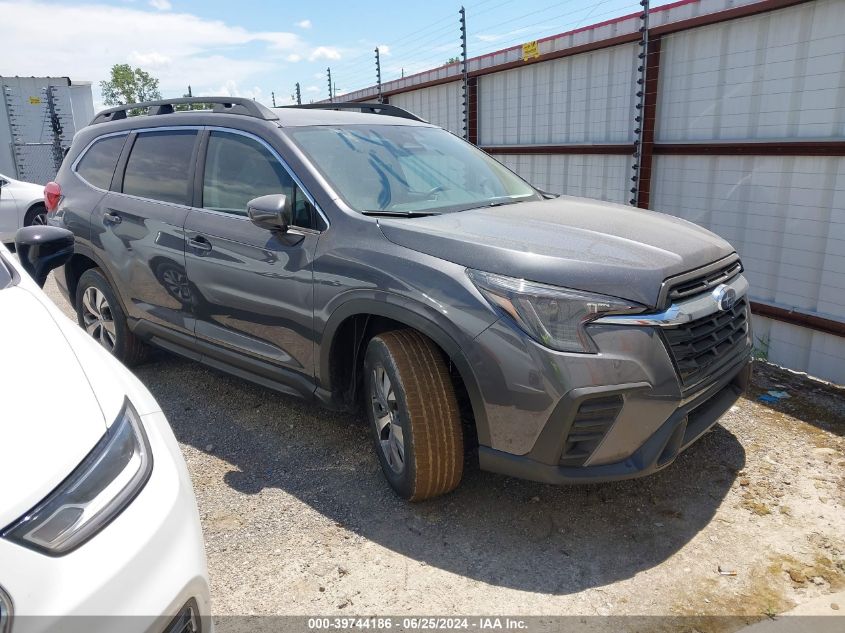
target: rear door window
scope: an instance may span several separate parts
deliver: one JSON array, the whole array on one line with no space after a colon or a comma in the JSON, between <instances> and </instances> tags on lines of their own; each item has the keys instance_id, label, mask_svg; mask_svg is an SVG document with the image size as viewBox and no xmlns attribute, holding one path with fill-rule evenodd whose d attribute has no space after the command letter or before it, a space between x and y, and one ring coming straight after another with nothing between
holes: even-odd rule
<instances>
[{"instance_id":1,"label":"rear door window","mask_svg":"<svg viewBox=\"0 0 845 633\"><path fill-rule=\"evenodd\" d=\"M90 184L101 189L109 190L117 162L123 148L127 135L121 135L108 137L98 140L87 150L78 164L76 171L82 178Z\"/></svg>"},{"instance_id":2,"label":"rear door window","mask_svg":"<svg viewBox=\"0 0 845 633\"><path fill-rule=\"evenodd\" d=\"M192 155L197 135L197 130L168 130L159 132L142 132L137 135L128 159L123 180L123 193L150 199L185 205L189 204L189 179Z\"/></svg>"},{"instance_id":3,"label":"rear door window","mask_svg":"<svg viewBox=\"0 0 845 633\"><path fill-rule=\"evenodd\" d=\"M248 201L259 196L282 193L287 196L292 206L292 225L305 228L315 228L315 209L284 167L263 144L252 138L233 133L212 131L208 143L203 184L203 208L246 216Z\"/></svg>"}]
</instances>

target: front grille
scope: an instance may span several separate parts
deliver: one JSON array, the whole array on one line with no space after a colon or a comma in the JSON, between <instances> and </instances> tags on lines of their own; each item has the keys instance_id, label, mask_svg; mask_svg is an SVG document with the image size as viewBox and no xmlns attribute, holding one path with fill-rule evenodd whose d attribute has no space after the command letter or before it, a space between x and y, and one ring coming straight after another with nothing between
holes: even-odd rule
<instances>
[{"instance_id":1,"label":"front grille","mask_svg":"<svg viewBox=\"0 0 845 633\"><path fill-rule=\"evenodd\" d=\"M701 276L681 282L672 286L668 294L669 301L675 301L700 294L723 283L726 283L742 271L742 267L741 262L737 260L724 267Z\"/></svg>"},{"instance_id":2,"label":"front grille","mask_svg":"<svg viewBox=\"0 0 845 633\"><path fill-rule=\"evenodd\" d=\"M580 466L595 449L611 427L623 406L623 397L618 395L591 398L583 401L580 405L565 441L564 449L560 458L560 464L566 466Z\"/></svg>"},{"instance_id":3,"label":"front grille","mask_svg":"<svg viewBox=\"0 0 845 633\"><path fill-rule=\"evenodd\" d=\"M745 350L744 342L748 331L747 301L743 296L729 311L719 311L680 326L662 329L669 347L684 389L685 394L706 380L714 377Z\"/></svg>"}]
</instances>

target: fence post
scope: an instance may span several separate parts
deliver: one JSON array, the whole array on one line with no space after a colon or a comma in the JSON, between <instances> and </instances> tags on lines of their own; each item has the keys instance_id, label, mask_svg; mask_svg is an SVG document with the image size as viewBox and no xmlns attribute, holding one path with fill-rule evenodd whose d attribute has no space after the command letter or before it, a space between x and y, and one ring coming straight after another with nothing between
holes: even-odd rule
<instances>
[{"instance_id":1,"label":"fence post","mask_svg":"<svg viewBox=\"0 0 845 633\"><path fill-rule=\"evenodd\" d=\"M461 52L462 93L463 138L469 141L469 115L467 62L467 44L466 21L466 15L465 8L461 5L460 12Z\"/></svg>"},{"instance_id":2,"label":"fence post","mask_svg":"<svg viewBox=\"0 0 845 633\"><path fill-rule=\"evenodd\" d=\"M376 80L377 78L377 98L379 103L384 103L383 99L382 88L381 74L380 61L380 54L379 49L377 46L375 50Z\"/></svg>"},{"instance_id":3,"label":"fence post","mask_svg":"<svg viewBox=\"0 0 845 633\"><path fill-rule=\"evenodd\" d=\"M639 63L638 70L640 74L637 80L637 93L638 101L635 106L637 110L635 117L636 127L634 131L634 163L632 167L635 173L632 177L633 185L630 190L632 197L628 202L633 206L639 206L640 190L640 185L642 178L642 132L644 128L644 111L646 100L646 82L648 75L649 47L649 0L639 0L642 7L640 31L641 35L638 45L642 48L638 54Z\"/></svg>"}]
</instances>

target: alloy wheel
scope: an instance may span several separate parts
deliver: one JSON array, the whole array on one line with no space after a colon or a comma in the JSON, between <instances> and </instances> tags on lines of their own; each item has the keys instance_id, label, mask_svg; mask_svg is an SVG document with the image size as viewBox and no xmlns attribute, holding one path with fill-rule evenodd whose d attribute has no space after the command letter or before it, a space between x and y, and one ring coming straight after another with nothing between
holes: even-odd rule
<instances>
[{"instance_id":1,"label":"alloy wheel","mask_svg":"<svg viewBox=\"0 0 845 633\"><path fill-rule=\"evenodd\" d=\"M103 292L92 285L85 290L82 301L82 314L85 329L89 334L109 351L113 351L116 340L116 333L115 324L110 306Z\"/></svg>"},{"instance_id":2,"label":"alloy wheel","mask_svg":"<svg viewBox=\"0 0 845 633\"><path fill-rule=\"evenodd\" d=\"M379 365L373 369L370 393L374 419L382 453L387 463L396 474L402 473L405 467L405 458L404 437L396 394L390 379L383 366Z\"/></svg>"}]
</instances>

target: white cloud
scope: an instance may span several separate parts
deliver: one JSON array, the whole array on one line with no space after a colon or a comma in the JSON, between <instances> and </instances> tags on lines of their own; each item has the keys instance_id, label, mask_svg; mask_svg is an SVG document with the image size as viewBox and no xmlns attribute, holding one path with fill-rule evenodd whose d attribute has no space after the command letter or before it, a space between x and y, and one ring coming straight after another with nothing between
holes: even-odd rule
<instances>
[{"instance_id":1,"label":"white cloud","mask_svg":"<svg viewBox=\"0 0 845 633\"><path fill-rule=\"evenodd\" d=\"M302 56L298 54L295 53L287 55L286 60L289 62L294 62L292 63L298 62L302 60Z\"/></svg>"},{"instance_id":2,"label":"white cloud","mask_svg":"<svg viewBox=\"0 0 845 633\"><path fill-rule=\"evenodd\" d=\"M138 8L100 4L61 5L43 2L8 2L0 0L0 15L15 15L15 20L0 20L0 40L3 44L3 53L0 57L0 75L45 76L68 76L73 79L94 81L94 99L99 99L97 81L108 78L110 66L117 63L129 63L149 71L160 80L162 94L183 94L189 83L197 93L209 94L220 85L221 80L231 80L241 85L250 85L257 76L278 70L285 56L303 48L303 40L294 33L275 31L254 31L185 13L155 13ZM41 32L45 23L61 24L62 28L51 31L49 42L42 46L32 47L32 33ZM247 46L264 48L257 54L236 54Z\"/></svg>"},{"instance_id":3,"label":"white cloud","mask_svg":"<svg viewBox=\"0 0 845 633\"><path fill-rule=\"evenodd\" d=\"M320 92L321 88L317 86L313 85L312 85L305 87L305 92L316 93Z\"/></svg>"},{"instance_id":4,"label":"white cloud","mask_svg":"<svg viewBox=\"0 0 845 633\"><path fill-rule=\"evenodd\" d=\"M252 98L261 102L264 96L262 89L257 86L251 88L241 88L237 82L233 80L228 80L223 84L210 92L215 96L219 95L223 96Z\"/></svg>"},{"instance_id":5,"label":"white cloud","mask_svg":"<svg viewBox=\"0 0 845 633\"><path fill-rule=\"evenodd\" d=\"M326 60L337 60L341 59L341 53L337 48L328 46L318 46L312 50L308 57L309 61Z\"/></svg>"},{"instance_id":6,"label":"white cloud","mask_svg":"<svg viewBox=\"0 0 845 633\"><path fill-rule=\"evenodd\" d=\"M172 3L168 0L149 0L149 5L158 10L163 11L168 11L172 9Z\"/></svg>"},{"instance_id":7,"label":"white cloud","mask_svg":"<svg viewBox=\"0 0 845 633\"><path fill-rule=\"evenodd\" d=\"M305 19L296 23L296 26L302 29L309 29L312 27L312 23L309 19Z\"/></svg>"},{"instance_id":8,"label":"white cloud","mask_svg":"<svg viewBox=\"0 0 845 633\"><path fill-rule=\"evenodd\" d=\"M155 69L164 67L169 65L173 62L171 58L156 51L143 52L132 51L127 58L128 62L133 65L142 67L149 71Z\"/></svg>"},{"instance_id":9,"label":"white cloud","mask_svg":"<svg viewBox=\"0 0 845 633\"><path fill-rule=\"evenodd\" d=\"M391 54L391 50L390 46L383 44L378 44L377 47L379 51L380 56L388 56Z\"/></svg>"}]
</instances>

